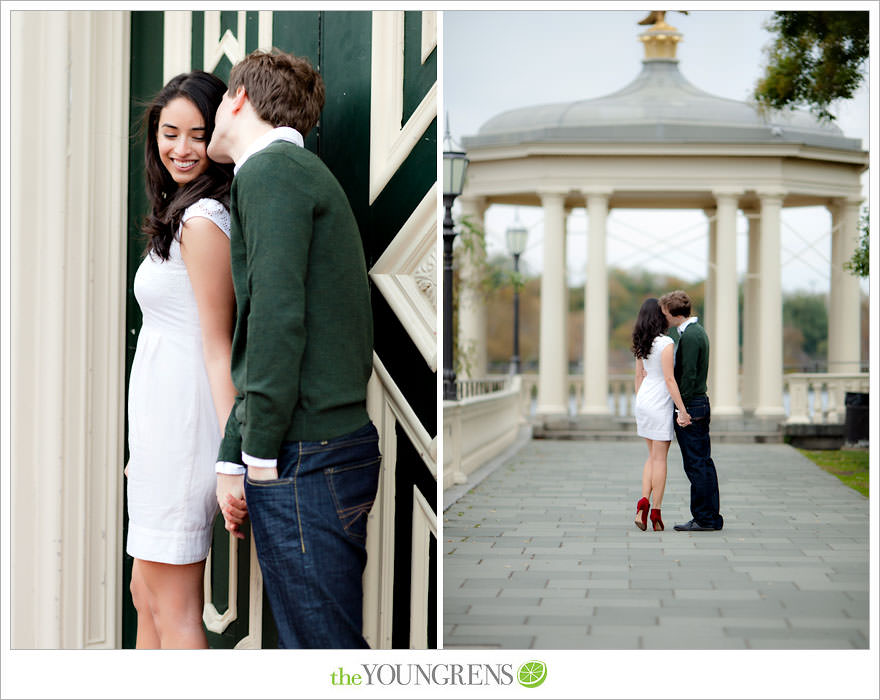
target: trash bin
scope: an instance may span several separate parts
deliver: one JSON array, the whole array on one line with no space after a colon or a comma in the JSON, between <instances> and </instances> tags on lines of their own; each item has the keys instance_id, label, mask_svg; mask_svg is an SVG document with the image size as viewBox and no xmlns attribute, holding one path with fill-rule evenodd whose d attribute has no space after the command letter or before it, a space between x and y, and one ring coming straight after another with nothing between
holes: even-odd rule
<instances>
[{"instance_id":1,"label":"trash bin","mask_svg":"<svg viewBox=\"0 0 880 700\"><path fill-rule=\"evenodd\" d=\"M867 443L869 438L869 394L860 392L845 392L845 440L847 444Z\"/></svg>"}]
</instances>

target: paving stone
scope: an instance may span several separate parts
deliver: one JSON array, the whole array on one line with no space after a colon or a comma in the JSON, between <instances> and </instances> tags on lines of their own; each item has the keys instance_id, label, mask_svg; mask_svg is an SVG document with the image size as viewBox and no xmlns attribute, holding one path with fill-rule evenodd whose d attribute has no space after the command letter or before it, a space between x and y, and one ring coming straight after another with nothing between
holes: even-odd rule
<instances>
[{"instance_id":1,"label":"paving stone","mask_svg":"<svg viewBox=\"0 0 880 700\"><path fill-rule=\"evenodd\" d=\"M788 445L714 445L712 454L718 468L725 529L708 533L677 533L671 525L688 520L689 485L683 473L679 451L672 446L664 507L665 533L641 532L631 524L645 455L643 444L534 440L444 512L445 646L449 648L621 649L868 648L868 501L816 467Z\"/></svg>"}]
</instances>

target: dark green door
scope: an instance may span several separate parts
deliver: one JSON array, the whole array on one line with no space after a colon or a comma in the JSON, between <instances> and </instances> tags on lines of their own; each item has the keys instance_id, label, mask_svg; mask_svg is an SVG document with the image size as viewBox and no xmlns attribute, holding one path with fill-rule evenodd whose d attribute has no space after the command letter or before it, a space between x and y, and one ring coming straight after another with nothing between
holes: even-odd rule
<instances>
[{"instance_id":1,"label":"dark green door","mask_svg":"<svg viewBox=\"0 0 880 700\"><path fill-rule=\"evenodd\" d=\"M133 280L144 246L138 229L147 207L143 183L143 141L137 132L144 105L162 88L164 71L210 70L226 81L234 59L265 45L271 36L271 46L308 57L320 70L327 86L327 101L318 126L307 138L305 146L322 157L345 189L360 227L369 267L381 258L436 182L436 118L424 115L436 80L436 50L422 40L431 26L425 13L317 12L131 12L131 139L129 171L127 342L127 377L131 366L142 317L132 293ZM394 500L384 508L393 516L384 526L393 528L393 548L383 547L384 569L393 575L393 603L391 647L410 647L413 588L412 534L418 493L436 514L436 467L400 424L383 441L393 440L393 458L384 461L386 498ZM249 538L231 544L218 516L209 567L208 639L212 647L275 646L276 637L271 615L260 590L259 575ZM372 291L377 356L424 431L431 436L437 435L436 370L415 344L408 319L374 287ZM379 64L373 50L374 22L398 28L403 40L402 81L389 80L387 100L403 102L400 116L387 124L393 134L419 113L424 125L408 131L417 137L396 152L392 169L377 186L375 173L384 161L370 150L382 142L370 114L385 114L384 93L374 84ZM436 635L436 538L431 537L427 557L428 580L415 582L427 588L427 617L427 646L434 646ZM136 616L128 589L132 560L124 553L123 647L135 646ZM165 46L165 36L176 37L173 46Z\"/></svg>"}]
</instances>

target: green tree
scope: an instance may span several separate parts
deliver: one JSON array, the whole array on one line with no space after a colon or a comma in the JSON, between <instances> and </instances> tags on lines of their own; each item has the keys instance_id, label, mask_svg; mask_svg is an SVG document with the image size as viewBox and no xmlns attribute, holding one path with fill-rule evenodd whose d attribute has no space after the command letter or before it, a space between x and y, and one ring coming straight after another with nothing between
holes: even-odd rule
<instances>
[{"instance_id":1,"label":"green tree","mask_svg":"<svg viewBox=\"0 0 880 700\"><path fill-rule=\"evenodd\" d=\"M864 79L869 47L869 13L865 11L786 11L773 13L765 28L777 35L767 49L767 65L754 90L754 97L760 107L778 109L806 105L820 120L833 121L835 117L828 109L838 100L851 98Z\"/></svg>"},{"instance_id":2,"label":"green tree","mask_svg":"<svg viewBox=\"0 0 880 700\"><path fill-rule=\"evenodd\" d=\"M800 350L814 362L827 356L828 319L825 301L822 295L802 293L797 293L784 296L783 305L783 328L793 328L800 331L802 340ZM793 336L788 339L794 340Z\"/></svg>"},{"instance_id":3,"label":"green tree","mask_svg":"<svg viewBox=\"0 0 880 700\"><path fill-rule=\"evenodd\" d=\"M859 228L861 232L860 244L850 260L844 263L844 268L857 277L865 278L869 276L869 215L867 209L863 209L860 219Z\"/></svg>"}]
</instances>

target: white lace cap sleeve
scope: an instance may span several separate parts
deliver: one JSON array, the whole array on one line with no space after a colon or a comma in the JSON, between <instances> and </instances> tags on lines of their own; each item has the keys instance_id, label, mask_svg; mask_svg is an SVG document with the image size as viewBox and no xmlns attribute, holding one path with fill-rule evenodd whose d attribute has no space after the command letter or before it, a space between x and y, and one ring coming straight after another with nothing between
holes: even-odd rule
<instances>
[{"instance_id":1,"label":"white lace cap sleeve","mask_svg":"<svg viewBox=\"0 0 880 700\"><path fill-rule=\"evenodd\" d=\"M202 217L207 218L218 226L229 239L230 235L230 216L228 211L222 203L210 198L203 198L186 208L181 219L181 224L194 217Z\"/></svg>"}]
</instances>

